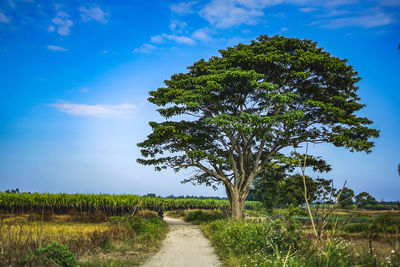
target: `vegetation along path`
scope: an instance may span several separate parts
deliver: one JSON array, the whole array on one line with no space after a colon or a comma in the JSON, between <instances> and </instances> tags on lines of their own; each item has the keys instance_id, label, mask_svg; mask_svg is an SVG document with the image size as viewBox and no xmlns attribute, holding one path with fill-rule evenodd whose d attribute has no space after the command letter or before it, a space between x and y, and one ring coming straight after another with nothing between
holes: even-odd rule
<instances>
[{"instance_id":1,"label":"vegetation along path","mask_svg":"<svg viewBox=\"0 0 400 267\"><path fill-rule=\"evenodd\" d=\"M205 238L197 226L191 224L180 220L166 217L164 220L167 222L171 229L163 243L160 251L143 265L145 267L166 266L173 267L189 266L194 267L199 266L203 267L212 266L223 266L218 259L216 254L208 239Z\"/></svg>"}]
</instances>

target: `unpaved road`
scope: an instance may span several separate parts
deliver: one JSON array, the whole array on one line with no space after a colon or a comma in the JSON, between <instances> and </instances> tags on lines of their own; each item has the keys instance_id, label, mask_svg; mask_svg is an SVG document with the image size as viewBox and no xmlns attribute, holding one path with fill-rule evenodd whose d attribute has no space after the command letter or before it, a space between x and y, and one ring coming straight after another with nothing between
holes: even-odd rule
<instances>
[{"instance_id":1,"label":"unpaved road","mask_svg":"<svg viewBox=\"0 0 400 267\"><path fill-rule=\"evenodd\" d=\"M214 249L211 245L208 239L205 238L197 226L185 222L181 220L165 217L164 219L170 227L171 229L163 243L160 251L146 262L142 267L156 267L160 266L165 267L207 267L222 266L215 253Z\"/></svg>"}]
</instances>

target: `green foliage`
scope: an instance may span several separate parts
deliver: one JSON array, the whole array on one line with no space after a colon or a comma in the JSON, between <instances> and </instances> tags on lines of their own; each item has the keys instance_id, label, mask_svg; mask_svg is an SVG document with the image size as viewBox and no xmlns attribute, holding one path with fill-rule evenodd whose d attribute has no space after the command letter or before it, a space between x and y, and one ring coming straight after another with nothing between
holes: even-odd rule
<instances>
[{"instance_id":1,"label":"green foliage","mask_svg":"<svg viewBox=\"0 0 400 267\"><path fill-rule=\"evenodd\" d=\"M295 228L286 227L287 225L281 220L276 220L271 223L241 222L234 222L227 220L217 220L201 227L209 237L211 241L223 257L227 258L233 255L241 259L240 266L258 266L259 263L262 266L272 258L276 251L283 253L287 252L289 248L294 249L301 245L301 233Z\"/></svg>"},{"instance_id":2,"label":"green foliage","mask_svg":"<svg viewBox=\"0 0 400 267\"><path fill-rule=\"evenodd\" d=\"M67 246L57 243L53 243L46 246L42 246L26 255L21 260L21 264L28 266L57 266L72 267L79 266L77 261L74 255Z\"/></svg>"},{"instance_id":3,"label":"green foliage","mask_svg":"<svg viewBox=\"0 0 400 267\"><path fill-rule=\"evenodd\" d=\"M223 213L219 211L213 212L208 212L201 210L197 210L199 211L194 211L189 213L185 218L185 221L188 222L193 222L198 224L200 223L213 221L225 218L224 214Z\"/></svg>"},{"instance_id":4,"label":"green foliage","mask_svg":"<svg viewBox=\"0 0 400 267\"><path fill-rule=\"evenodd\" d=\"M355 195L353 190L349 188L345 187L343 187L343 188L339 197L339 198L338 202L340 206L345 207L347 207L353 204L354 203L353 200L354 195Z\"/></svg>"},{"instance_id":5,"label":"green foliage","mask_svg":"<svg viewBox=\"0 0 400 267\"><path fill-rule=\"evenodd\" d=\"M217 220L219 221L212 222L205 227L206 231L212 233L213 239L212 238L213 244L222 247L232 253L237 254L245 254L257 252L266 256L272 254L276 247L281 250L287 250L291 247L297 247L300 242L301 235L298 234L294 228L286 227L281 220L276 220L271 223L272 224L251 222L234 222L227 220Z\"/></svg>"},{"instance_id":6,"label":"green foliage","mask_svg":"<svg viewBox=\"0 0 400 267\"><path fill-rule=\"evenodd\" d=\"M377 200L368 193L366 192L362 192L355 196L355 199L356 205L357 203L359 207L364 208L368 206L366 205L374 205L378 204Z\"/></svg>"},{"instance_id":7,"label":"green foliage","mask_svg":"<svg viewBox=\"0 0 400 267\"><path fill-rule=\"evenodd\" d=\"M297 206L305 203L304 194L304 187L302 175L295 174L291 175L280 171L278 168L274 170L268 170L261 176L255 179L252 191L256 195L256 199L262 202L267 210L271 210L274 208L283 208L292 205ZM327 187L330 192L336 190L332 187L329 187L333 180L327 180L320 178L314 180L306 175L305 177L307 188L307 194L309 201L313 202L314 201L329 201L326 191Z\"/></svg>"},{"instance_id":8,"label":"green foliage","mask_svg":"<svg viewBox=\"0 0 400 267\"><path fill-rule=\"evenodd\" d=\"M297 206L302 204L305 202L304 197L304 190L302 177L299 175L295 175L287 177L273 171L268 171L270 172L265 172L263 177L260 177L255 180L253 187L258 200L264 203L264 205L267 210L271 210L273 208L281 208L286 207L290 204ZM316 184L311 178L307 176L306 179L308 194L311 200L315 199Z\"/></svg>"}]
</instances>

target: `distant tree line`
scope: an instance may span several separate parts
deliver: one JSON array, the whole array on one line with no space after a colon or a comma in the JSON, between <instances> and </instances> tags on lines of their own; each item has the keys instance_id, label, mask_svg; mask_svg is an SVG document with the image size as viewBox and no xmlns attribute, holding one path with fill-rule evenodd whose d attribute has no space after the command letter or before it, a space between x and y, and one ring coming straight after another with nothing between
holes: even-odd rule
<instances>
[{"instance_id":1,"label":"distant tree line","mask_svg":"<svg viewBox=\"0 0 400 267\"><path fill-rule=\"evenodd\" d=\"M265 208L270 210L274 208L285 208L291 204L297 206L305 204L304 196L303 192L304 188L302 176L298 174L290 175L286 175L278 170L270 170L263 175L257 178L247 200L254 200L263 202ZM318 178L314 180L310 177L306 177L306 182L308 195L310 203L319 204L323 203L328 204L332 204L335 198L339 197L338 203L341 207L346 208L356 205L361 208L374 208L378 209L390 208L400 208L400 202L378 202L369 192L362 192L356 195L354 191L348 187L344 187L340 189L336 189L333 185L333 181L329 179Z\"/></svg>"},{"instance_id":2,"label":"distant tree line","mask_svg":"<svg viewBox=\"0 0 400 267\"><path fill-rule=\"evenodd\" d=\"M222 200L229 200L225 197L209 196L200 196L188 195L184 196L184 195L175 196L172 194L168 196L164 197L160 196L158 196L154 193L146 193L148 194L142 196L147 197L156 197L172 199L205 199Z\"/></svg>"},{"instance_id":3,"label":"distant tree line","mask_svg":"<svg viewBox=\"0 0 400 267\"><path fill-rule=\"evenodd\" d=\"M15 189L8 189L3 192L7 193L20 193L19 189L17 188Z\"/></svg>"}]
</instances>

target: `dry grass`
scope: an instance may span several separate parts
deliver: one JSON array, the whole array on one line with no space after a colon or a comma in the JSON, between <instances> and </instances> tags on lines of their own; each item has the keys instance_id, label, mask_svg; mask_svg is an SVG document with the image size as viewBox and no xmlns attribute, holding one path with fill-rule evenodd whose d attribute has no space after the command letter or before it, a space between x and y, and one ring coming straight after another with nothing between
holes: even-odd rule
<instances>
[{"instance_id":1,"label":"dry grass","mask_svg":"<svg viewBox=\"0 0 400 267\"><path fill-rule=\"evenodd\" d=\"M0 266L18 266L18 260L29 252L42 246L56 242L62 244L67 245L70 249L81 262L90 261L97 261L104 265L104 261L112 260L113 261L129 263L128 266L137 264L141 262L158 248L163 238L162 233L159 239L152 242L147 242L146 237L136 233L124 223L112 223L104 221L100 222L76 222L81 221L88 217L77 218L76 215L56 215L48 216L46 220L38 221L32 220L38 216L33 214L4 215L0 214ZM157 217L157 213L150 211L140 211L138 215L142 218L149 219ZM159 234L160 230L158 228L154 231ZM166 229L163 233L165 237Z\"/></svg>"},{"instance_id":2,"label":"dry grass","mask_svg":"<svg viewBox=\"0 0 400 267\"><path fill-rule=\"evenodd\" d=\"M18 217L4 220L0 222L0 250L2 255L10 261L9 263L14 264L20 258L27 253L44 245L50 244L55 242L67 245L74 254L79 257L85 256L103 248L111 240L124 238L123 237L126 230L116 225L109 225L106 223L66 223L44 222L30 222ZM4 264L5 259L0 260L0 265Z\"/></svg>"}]
</instances>

